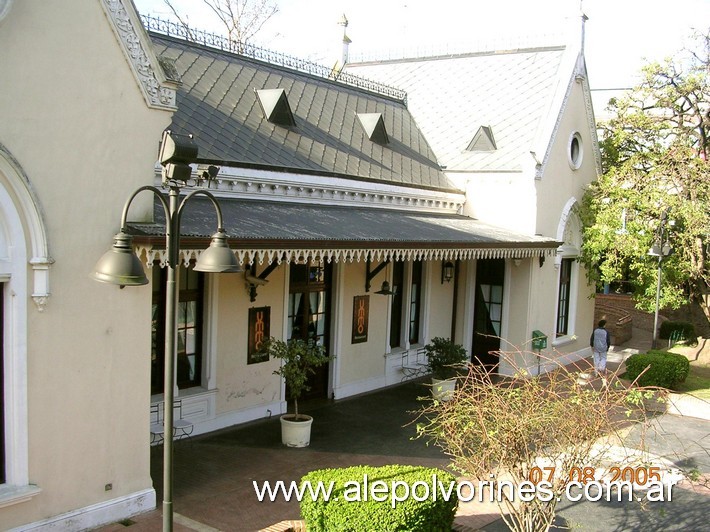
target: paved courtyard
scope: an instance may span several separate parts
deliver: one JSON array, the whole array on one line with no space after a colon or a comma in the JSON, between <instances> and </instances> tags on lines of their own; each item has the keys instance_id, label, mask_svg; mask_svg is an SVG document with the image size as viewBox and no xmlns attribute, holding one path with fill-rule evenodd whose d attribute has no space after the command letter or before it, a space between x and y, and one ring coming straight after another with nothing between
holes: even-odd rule
<instances>
[{"instance_id":1,"label":"paved courtyard","mask_svg":"<svg viewBox=\"0 0 710 532\"><path fill-rule=\"evenodd\" d=\"M266 529L278 523L300 518L297 501L258 502L252 482L298 481L306 472L319 468L361 465L411 464L446 468L448 460L439 449L415 438L414 413L421 405L418 397L429 394L429 387L419 380L346 400L314 403L301 408L314 417L311 445L303 449L286 448L281 444L278 418L263 420L175 443L174 496L175 530L218 531L254 531ZM595 502L561 503L557 524L569 526L577 530L707 530L706 510L710 505L709 490L687 483L674 488L672 502L656 503L643 508L636 502L615 503ZM645 443L653 453L665 459L669 466L691 469L710 478L710 421L686 415L663 414L658 417ZM162 448L152 448L152 473L158 497L158 509L125 522L102 527L102 532L112 532L129 529L133 532L161 530ZM474 502L460 505L455 523L457 530L506 530L494 505ZM635 348L622 346L610 354L610 368L617 368ZM708 404L692 404L686 413L708 415ZM628 443L638 443L639 433L631 431Z\"/></svg>"}]
</instances>

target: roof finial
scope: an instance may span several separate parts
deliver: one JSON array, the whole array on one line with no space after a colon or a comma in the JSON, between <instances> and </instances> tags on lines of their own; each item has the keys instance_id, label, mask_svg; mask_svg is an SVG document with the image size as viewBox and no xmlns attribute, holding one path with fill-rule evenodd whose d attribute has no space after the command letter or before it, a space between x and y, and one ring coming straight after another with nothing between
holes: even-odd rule
<instances>
[{"instance_id":1,"label":"roof finial","mask_svg":"<svg viewBox=\"0 0 710 532\"><path fill-rule=\"evenodd\" d=\"M343 26L343 38L342 42L343 44L341 62L341 69L346 65L348 61L349 51L349 44L353 41L347 36L347 32L348 20L345 14L343 14L341 19L337 24Z\"/></svg>"},{"instance_id":2,"label":"roof finial","mask_svg":"<svg viewBox=\"0 0 710 532\"><path fill-rule=\"evenodd\" d=\"M581 35L580 52L584 54L585 40L585 24L588 18L584 12L584 0L580 0L580 6L581 28Z\"/></svg>"}]
</instances>

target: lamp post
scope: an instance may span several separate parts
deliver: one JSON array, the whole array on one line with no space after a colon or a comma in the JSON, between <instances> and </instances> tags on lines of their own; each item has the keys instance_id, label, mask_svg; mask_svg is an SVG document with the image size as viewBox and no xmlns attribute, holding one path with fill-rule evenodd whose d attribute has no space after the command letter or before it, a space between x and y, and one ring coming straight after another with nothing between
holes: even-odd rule
<instances>
[{"instance_id":1,"label":"lamp post","mask_svg":"<svg viewBox=\"0 0 710 532\"><path fill-rule=\"evenodd\" d=\"M665 209L662 213L657 237L655 243L650 249L648 253L651 257L656 257L658 262L657 271L657 284L655 310L652 341L651 345L652 349L656 349L657 345L657 338L660 300L662 273L662 260L671 253L672 249L667 240L667 235L665 235L668 209Z\"/></svg>"},{"instance_id":2,"label":"lamp post","mask_svg":"<svg viewBox=\"0 0 710 532\"><path fill-rule=\"evenodd\" d=\"M197 195L205 196L213 203L217 217L217 230L212 236L210 246L202 252L194 267L196 271L216 273L236 273L242 271L233 252L229 248L224 228L221 209L216 199L210 192L200 189L191 192L180 201L180 188L185 185L191 174L189 163L196 159L197 149L190 137L182 137L166 131L163 136L159 160L163 166L163 185L168 187L168 199L157 187L146 185L135 190L125 203L121 219L121 229L115 237L113 247L97 261L93 278L99 281L124 286L144 285L148 283L142 264L132 248L132 237L127 231L127 217L129 208L134 198L143 191L151 191L164 209L166 220L167 279L166 294L164 385L164 424L163 499L163 531L173 531L173 509L172 505L173 435L174 370L177 353L177 271L180 246L180 221L182 212L187 202Z\"/></svg>"}]
</instances>

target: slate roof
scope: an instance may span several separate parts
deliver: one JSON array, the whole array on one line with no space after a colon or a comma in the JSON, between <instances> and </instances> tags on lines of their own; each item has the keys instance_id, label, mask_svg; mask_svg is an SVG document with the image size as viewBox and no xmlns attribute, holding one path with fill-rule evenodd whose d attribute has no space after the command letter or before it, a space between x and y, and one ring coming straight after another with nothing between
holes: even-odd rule
<instances>
[{"instance_id":1,"label":"slate roof","mask_svg":"<svg viewBox=\"0 0 710 532\"><path fill-rule=\"evenodd\" d=\"M320 174L447 191L459 191L443 173L430 146L402 101L257 60L150 32L157 54L164 59L173 60L182 83L177 96L177 110L170 128L179 133L193 133L199 148L199 160L226 166L242 166ZM257 100L254 90L284 88L296 123L295 127L283 127L266 121ZM390 142L383 146L368 139L356 117L356 113L382 113Z\"/></svg>"},{"instance_id":2,"label":"slate roof","mask_svg":"<svg viewBox=\"0 0 710 532\"><path fill-rule=\"evenodd\" d=\"M224 227L230 239L230 246L236 249L260 249L283 245L289 247L343 249L354 248L376 249L384 246L440 248L468 248L485 249L516 248L535 249L556 248L560 243L547 238L519 234L460 215L345 206L336 206L227 198L220 198ZM181 234L187 246L190 239L206 240L215 232L216 222L214 207L208 199L194 197L181 215ZM130 232L140 241L165 236L164 210L156 203L154 224L129 223Z\"/></svg>"},{"instance_id":3,"label":"slate roof","mask_svg":"<svg viewBox=\"0 0 710 532\"><path fill-rule=\"evenodd\" d=\"M349 72L407 90L409 108L433 149L439 161L447 170L470 171L519 171L521 157L529 153L541 122L547 116L559 81L558 74L565 50L562 45L502 52L486 52L424 58L391 60L376 62L350 63L345 68ZM491 151L466 151L467 147L481 126L490 126L498 149Z\"/></svg>"}]
</instances>

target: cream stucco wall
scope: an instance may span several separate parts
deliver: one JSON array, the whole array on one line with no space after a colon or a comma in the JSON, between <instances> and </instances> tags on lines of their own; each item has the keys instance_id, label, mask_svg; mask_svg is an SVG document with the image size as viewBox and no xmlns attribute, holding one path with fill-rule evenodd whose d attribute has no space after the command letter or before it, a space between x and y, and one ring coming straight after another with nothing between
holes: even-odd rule
<instances>
[{"instance_id":1,"label":"cream stucco wall","mask_svg":"<svg viewBox=\"0 0 710 532\"><path fill-rule=\"evenodd\" d=\"M484 222L492 224L517 232L525 234L534 234L536 211L534 180L530 172L516 172L482 174L470 175L466 181L466 203L464 207L464 214L478 219Z\"/></svg>"},{"instance_id":2,"label":"cream stucco wall","mask_svg":"<svg viewBox=\"0 0 710 532\"><path fill-rule=\"evenodd\" d=\"M558 117L557 110L549 116L552 139L540 139L541 144L550 143L541 178L535 179L535 162L532 157L522 156L523 171L516 174L494 174L471 177L468 182L466 213L487 222L526 234L535 234L561 241L565 239L565 221L575 216L573 205L581 200L587 185L596 179L596 167L590 116L585 100L585 88L581 81L574 80L568 90L561 79L560 90L567 93L565 98L559 97L562 109ZM560 257L548 257L541 267L538 258L523 259L517 267L511 259L507 261L504 335L508 350L530 350L530 333L538 329L549 336L548 349L542 356L560 358L569 353L584 354L593 323L593 300L589 299L592 289L587 283L585 271L578 262L574 263L572 279L572 295L573 311L567 337L557 340L555 334ZM461 263L460 277L467 280L457 306L457 338L468 347L473 310L465 297L474 298L475 278L475 263ZM570 142L574 132L580 135L584 158L579 168L573 169L568 160ZM537 363L534 356L520 354L515 357L517 364L524 366ZM511 368L503 364L500 371L509 373ZM575 249L567 245L565 253L572 253Z\"/></svg>"},{"instance_id":3,"label":"cream stucco wall","mask_svg":"<svg viewBox=\"0 0 710 532\"><path fill-rule=\"evenodd\" d=\"M441 277L442 261L436 260L427 262L425 270L428 274L428 285L430 288L425 299L424 303L428 317L427 337L420 343L427 343L431 338L438 337L450 338L453 306L454 285L453 281L441 283Z\"/></svg>"},{"instance_id":4,"label":"cream stucco wall","mask_svg":"<svg viewBox=\"0 0 710 532\"><path fill-rule=\"evenodd\" d=\"M521 368L525 368L529 364L530 350L528 329L530 300L536 297L537 291L531 287L531 275L533 263L537 259L522 259L517 261L507 258L504 291L504 316L506 317L504 325L504 339L501 343L501 349L507 353L509 358L501 361L501 373L512 373Z\"/></svg>"},{"instance_id":5,"label":"cream stucco wall","mask_svg":"<svg viewBox=\"0 0 710 532\"><path fill-rule=\"evenodd\" d=\"M248 330L248 310L253 307L270 307L270 336L282 339L285 316L284 307L284 294L288 293L286 282L286 273L289 266L284 263L269 275L268 284L258 287L256 302L250 302L242 274L223 274L219 276L219 289L217 326L214 332L217 342L216 360L217 364L216 384L219 391L217 396L216 411L217 416L236 411L264 407L263 416L268 416L266 409L271 407L272 403L280 401L282 390L280 378L272 373L279 367L279 361L275 359L255 364L247 364Z\"/></svg>"},{"instance_id":6,"label":"cream stucco wall","mask_svg":"<svg viewBox=\"0 0 710 532\"><path fill-rule=\"evenodd\" d=\"M541 179L535 182L538 202L536 232L547 237L564 240L564 222L574 201L580 202L587 187L597 176L592 133L589 126L589 117L584 98L584 88L581 81L573 81L550 151L548 161ZM547 334L549 338L546 356L557 356L562 353L580 352L588 348L588 338L593 326L593 300L589 298L593 288L588 285L583 267L578 262L574 263L572 275L572 301L576 303L566 339L554 340L560 258L559 254L557 258L548 258L542 268L533 269L533 281L540 295L532 300L530 330L537 329ZM568 156L571 138L576 132L580 135L583 155L580 167L575 169L570 165ZM571 210L571 217L576 215Z\"/></svg>"},{"instance_id":7,"label":"cream stucco wall","mask_svg":"<svg viewBox=\"0 0 710 532\"><path fill-rule=\"evenodd\" d=\"M139 185L151 183L160 133L170 122L170 112L148 108L99 1L71 2L32 0L15 2L0 26L0 70L3 81L0 93L0 142L22 167L37 198L46 225L50 256L55 260L50 270L50 297L43 313L28 303L27 371L29 478L42 491L29 501L0 509L2 528L29 523L152 488L149 467L148 425L150 390L150 287L120 289L93 281L89 276L97 259L110 247L112 235L118 231L122 206L129 193ZM134 216L145 216L148 198L137 203Z\"/></svg>"},{"instance_id":8,"label":"cream stucco wall","mask_svg":"<svg viewBox=\"0 0 710 532\"><path fill-rule=\"evenodd\" d=\"M336 363L338 374L337 381L340 388L362 381L384 377L386 347L387 343L389 306L391 298L375 294L388 272L384 270L374 278L369 292L365 293L366 262L342 263L344 269L342 291L342 308L339 313L342 321L342 329L341 342L336 353L338 359ZM353 297L359 295L369 295L369 323L368 338L366 342L352 344L352 321ZM379 262L372 262L371 269L377 268Z\"/></svg>"},{"instance_id":9,"label":"cream stucco wall","mask_svg":"<svg viewBox=\"0 0 710 532\"><path fill-rule=\"evenodd\" d=\"M566 106L558 127L542 177L535 182L537 202L537 219L535 233L556 238L559 221L564 207L568 200L574 196L580 202L587 185L597 178L592 139L585 105L582 83L573 82ZM583 158L580 168L574 170L568 162L568 154L571 137L574 132L579 133L582 140Z\"/></svg>"}]
</instances>

